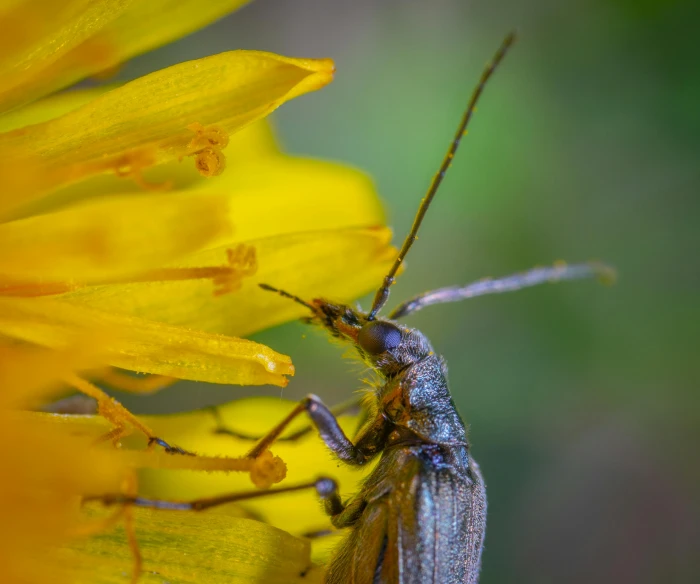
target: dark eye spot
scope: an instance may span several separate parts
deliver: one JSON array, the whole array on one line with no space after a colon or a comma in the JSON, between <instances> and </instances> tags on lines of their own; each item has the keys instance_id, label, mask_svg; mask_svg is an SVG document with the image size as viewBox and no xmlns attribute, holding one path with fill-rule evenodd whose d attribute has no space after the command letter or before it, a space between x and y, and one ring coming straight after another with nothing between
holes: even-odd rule
<instances>
[{"instance_id":1,"label":"dark eye spot","mask_svg":"<svg viewBox=\"0 0 700 584\"><path fill-rule=\"evenodd\" d=\"M363 350L370 354L376 355L395 348L400 344L402 335L400 330L392 324L379 321L372 321L365 324L361 329L358 336L358 343Z\"/></svg>"}]
</instances>

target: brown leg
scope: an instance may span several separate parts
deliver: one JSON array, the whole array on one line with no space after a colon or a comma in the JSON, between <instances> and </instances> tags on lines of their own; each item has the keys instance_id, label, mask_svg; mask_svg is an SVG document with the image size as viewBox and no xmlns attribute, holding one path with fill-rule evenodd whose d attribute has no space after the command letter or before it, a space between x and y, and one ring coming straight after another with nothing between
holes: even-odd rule
<instances>
[{"instance_id":1,"label":"brown leg","mask_svg":"<svg viewBox=\"0 0 700 584\"><path fill-rule=\"evenodd\" d=\"M106 505L120 504L166 510L195 511L203 511L224 504L265 497L282 493L294 492L314 488L321 499L325 500L327 509L340 513L344 508L338 494L337 484L334 480L326 477L321 477L313 481L290 486L266 490L255 490L231 493L213 497L195 499L190 501L170 501L146 498L129 494L107 495L85 497L85 501L99 501Z\"/></svg>"},{"instance_id":2,"label":"brown leg","mask_svg":"<svg viewBox=\"0 0 700 584\"><path fill-rule=\"evenodd\" d=\"M98 413L114 425L114 429L99 438L96 442L111 441L115 443L123 437L129 434L133 428L141 432L147 437L150 448L155 444L162 446L166 452L174 454L195 455L176 446L172 446L155 435L150 428L143 423L116 400L91 383L72 373L64 379L67 384L85 394L95 399L98 405Z\"/></svg>"},{"instance_id":3,"label":"brown leg","mask_svg":"<svg viewBox=\"0 0 700 584\"><path fill-rule=\"evenodd\" d=\"M219 410L217 406L211 406L211 410L216 422L217 427L214 429L214 433L228 435L243 440L258 441L263 437L259 435L255 436L240 432L227 426L221 417ZM334 416L338 417L361 407L361 398L355 398L332 407L330 410ZM276 441L295 441L311 433L315 428L314 424L310 424L284 437L277 437Z\"/></svg>"}]
</instances>

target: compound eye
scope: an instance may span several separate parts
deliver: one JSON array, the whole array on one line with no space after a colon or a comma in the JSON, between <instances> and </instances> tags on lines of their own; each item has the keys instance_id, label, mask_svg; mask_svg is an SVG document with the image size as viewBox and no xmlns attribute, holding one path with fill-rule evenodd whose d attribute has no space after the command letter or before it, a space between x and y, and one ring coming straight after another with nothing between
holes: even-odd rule
<instances>
[{"instance_id":1,"label":"compound eye","mask_svg":"<svg viewBox=\"0 0 700 584\"><path fill-rule=\"evenodd\" d=\"M365 324L361 329L358 335L358 343L363 350L370 354L376 355L395 348L400 344L402 335L400 330L395 326L389 323L378 321L372 321Z\"/></svg>"}]
</instances>

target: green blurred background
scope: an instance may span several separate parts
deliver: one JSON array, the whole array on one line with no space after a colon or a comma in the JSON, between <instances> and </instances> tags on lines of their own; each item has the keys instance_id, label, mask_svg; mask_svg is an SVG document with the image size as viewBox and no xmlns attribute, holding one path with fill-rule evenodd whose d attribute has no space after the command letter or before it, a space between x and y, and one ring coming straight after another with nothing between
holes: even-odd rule
<instances>
[{"instance_id":1,"label":"green blurred background","mask_svg":"<svg viewBox=\"0 0 700 584\"><path fill-rule=\"evenodd\" d=\"M275 117L281 139L289 152L339 160L366 169L376 180L399 243L442 156L478 74L506 32L516 25L521 39L487 89L469 135L427 219L404 275L393 289L390 305L431 288L514 272L558 260L604 259L619 268L619 283L610 289L591 282L561 284L430 308L405 320L426 333L449 364L451 387L489 485L489 517L482 583L668 583L700 581L698 444L700 432L698 341L700 275L698 270L700 167L700 44L698 40L699 2L648 0L430 0L257 0L243 10L192 36L129 63L119 75L126 80L170 64L236 48L258 49L296 56L334 57L339 71L331 87L286 104ZM356 366L341 358L341 351L297 322L254 337L293 357L298 372L282 396L295 400L312 391L331 404L346 400L359 385ZM185 410L245 395L280 395L280 388L222 388L182 384L146 399L120 395L126 405L141 413Z\"/></svg>"}]
</instances>

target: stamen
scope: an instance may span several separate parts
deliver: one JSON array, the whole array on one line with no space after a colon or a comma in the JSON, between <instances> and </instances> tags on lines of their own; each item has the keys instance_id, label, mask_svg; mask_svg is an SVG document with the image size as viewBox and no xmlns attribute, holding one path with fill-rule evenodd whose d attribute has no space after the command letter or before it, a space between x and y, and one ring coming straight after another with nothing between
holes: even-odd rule
<instances>
[{"instance_id":1,"label":"stamen","mask_svg":"<svg viewBox=\"0 0 700 584\"><path fill-rule=\"evenodd\" d=\"M208 178L220 175L224 170L226 166L226 159L222 149L228 145L229 141L229 137L227 133L219 127L215 126L204 127L201 123L197 122L189 125L188 129L194 132L195 135L187 146L190 156L194 156L195 160L195 166L199 173Z\"/></svg>"},{"instance_id":2,"label":"stamen","mask_svg":"<svg viewBox=\"0 0 700 584\"><path fill-rule=\"evenodd\" d=\"M223 149L229 144L229 137L227 133L219 127L215 126L204 127L201 123L195 122L186 127L196 134L188 144L188 148L193 154L205 148L214 148Z\"/></svg>"},{"instance_id":3,"label":"stamen","mask_svg":"<svg viewBox=\"0 0 700 584\"><path fill-rule=\"evenodd\" d=\"M135 511L133 506L126 506L124 510L124 528L127 536L128 544L133 560L132 572L130 584L138 584L143 567L143 560L136 536L135 517Z\"/></svg>"},{"instance_id":4,"label":"stamen","mask_svg":"<svg viewBox=\"0 0 700 584\"><path fill-rule=\"evenodd\" d=\"M25 297L29 297L44 296L60 294L76 290L84 286L60 282L43 282L39 283L31 282L13 282L5 280L0 282L0 296Z\"/></svg>"},{"instance_id":5,"label":"stamen","mask_svg":"<svg viewBox=\"0 0 700 584\"><path fill-rule=\"evenodd\" d=\"M266 451L255 458L247 457L206 456L198 454L194 456L174 456L162 451L156 451L122 450L119 454L120 460L122 460L129 466L136 469L145 468L172 470L187 470L213 472L250 472L252 483L262 488L266 488L283 480L286 476L286 465L281 458Z\"/></svg>"},{"instance_id":6,"label":"stamen","mask_svg":"<svg viewBox=\"0 0 700 584\"><path fill-rule=\"evenodd\" d=\"M217 296L236 291L240 289L243 278L249 277L255 274L258 268L255 247L239 244L235 249L226 249L227 265L210 267L166 268L148 271L140 276L129 278L128 282L180 281L178 280L211 279L215 286L214 295Z\"/></svg>"},{"instance_id":7,"label":"stamen","mask_svg":"<svg viewBox=\"0 0 700 584\"><path fill-rule=\"evenodd\" d=\"M259 488L269 488L274 484L278 483L286 477L287 468L285 463L278 457L271 454L269 450L262 453L256 458L252 460L252 466L250 470L250 477L252 482Z\"/></svg>"},{"instance_id":8,"label":"stamen","mask_svg":"<svg viewBox=\"0 0 700 584\"><path fill-rule=\"evenodd\" d=\"M225 170L226 164L226 159L224 154L221 150L214 148L205 148L194 155L196 169L203 177L210 178L220 175Z\"/></svg>"},{"instance_id":9,"label":"stamen","mask_svg":"<svg viewBox=\"0 0 700 584\"><path fill-rule=\"evenodd\" d=\"M143 560L136 536L135 517L135 509L131 506L125 506L123 513L124 519L124 527L133 561L131 580L131 584L137 584L143 568ZM138 489L137 476L132 472L127 474L123 482L122 488L122 492L129 496L136 496Z\"/></svg>"},{"instance_id":10,"label":"stamen","mask_svg":"<svg viewBox=\"0 0 700 584\"><path fill-rule=\"evenodd\" d=\"M97 401L99 414L113 424L115 428L106 434L98 438L98 442L111 441L116 445L120 439L130 434L133 427L141 432L150 440L156 438L154 432L143 423L120 403L93 384L74 374L71 374L64 378L65 383Z\"/></svg>"},{"instance_id":11,"label":"stamen","mask_svg":"<svg viewBox=\"0 0 700 584\"><path fill-rule=\"evenodd\" d=\"M73 282L31 282L0 280L0 296L31 297L52 295L64 293L81 289L91 285L108 285L134 283L141 283L211 279L214 285L214 295L218 296L237 291L241 288L243 279L254 275L257 271L258 267L255 247L240 243L235 248L226 250L227 263L225 265L204 267L162 268L146 271L137 275L105 280L101 280L88 284Z\"/></svg>"},{"instance_id":12,"label":"stamen","mask_svg":"<svg viewBox=\"0 0 700 584\"><path fill-rule=\"evenodd\" d=\"M106 168L113 168L115 173L119 177L127 177L131 179L141 188L148 191L162 191L172 189L172 181L167 181L160 183L153 183L146 180L143 176L143 170L156 164L156 156L153 148L143 148L124 153L115 159L105 163ZM90 169L93 171L88 174L94 174L96 169Z\"/></svg>"}]
</instances>

